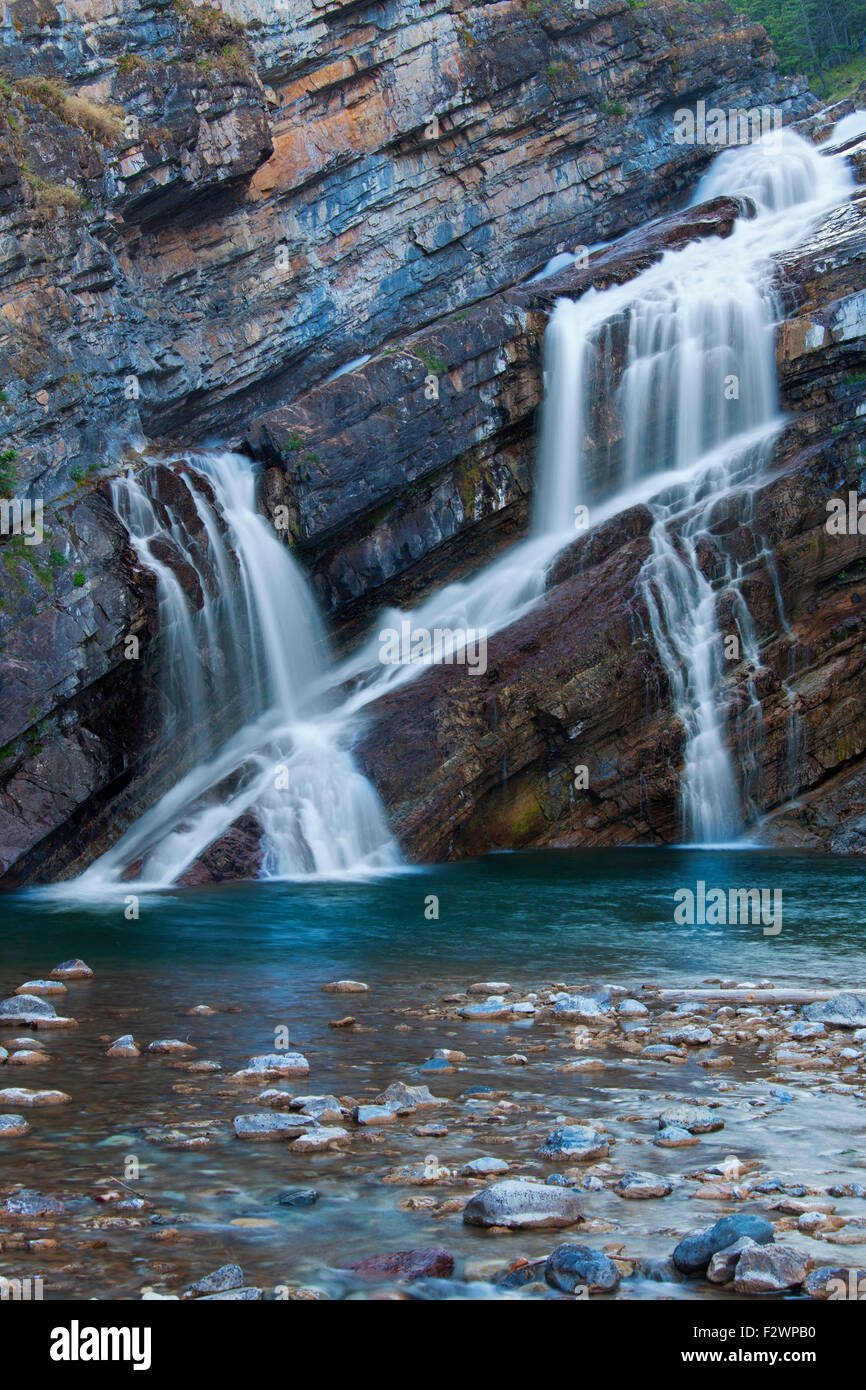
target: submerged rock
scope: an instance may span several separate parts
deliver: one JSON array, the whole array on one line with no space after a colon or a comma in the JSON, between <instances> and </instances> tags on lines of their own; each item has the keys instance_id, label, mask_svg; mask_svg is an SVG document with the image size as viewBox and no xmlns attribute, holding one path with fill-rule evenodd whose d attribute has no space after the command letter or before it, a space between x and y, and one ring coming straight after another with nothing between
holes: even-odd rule
<instances>
[{"instance_id":1,"label":"submerged rock","mask_svg":"<svg viewBox=\"0 0 866 1390\"><path fill-rule=\"evenodd\" d=\"M342 979L322 986L322 991L328 993L336 993L340 994L349 993L364 993L369 992L370 986L366 983L349 979Z\"/></svg>"},{"instance_id":2,"label":"submerged rock","mask_svg":"<svg viewBox=\"0 0 866 1390\"><path fill-rule=\"evenodd\" d=\"M26 1133L31 1127L23 1116L15 1114L0 1115L0 1139L18 1137Z\"/></svg>"},{"instance_id":3,"label":"submerged rock","mask_svg":"<svg viewBox=\"0 0 866 1390\"><path fill-rule=\"evenodd\" d=\"M315 1119L268 1110L235 1117L233 1124L235 1134L238 1139L263 1141L295 1138L304 1134L316 1125Z\"/></svg>"},{"instance_id":4,"label":"submerged rock","mask_svg":"<svg viewBox=\"0 0 866 1390\"><path fill-rule=\"evenodd\" d=\"M285 1052L257 1055L249 1059L244 1069L233 1074L235 1078L258 1080L264 1077L279 1077L306 1076L310 1069L308 1059L298 1052Z\"/></svg>"},{"instance_id":5,"label":"submerged rock","mask_svg":"<svg viewBox=\"0 0 866 1390\"><path fill-rule=\"evenodd\" d=\"M491 1186L471 1198L464 1209L463 1219L466 1224L487 1227L503 1226L515 1229L554 1229L574 1225L584 1220L580 1202L573 1190L554 1187L518 1179L506 1179Z\"/></svg>"},{"instance_id":6,"label":"submerged rock","mask_svg":"<svg viewBox=\"0 0 866 1390\"><path fill-rule=\"evenodd\" d=\"M71 1103L71 1096L59 1090L33 1090L17 1087L0 1089L0 1104L7 1105L19 1105L33 1107L43 1107Z\"/></svg>"},{"instance_id":7,"label":"submerged rock","mask_svg":"<svg viewBox=\"0 0 866 1390\"><path fill-rule=\"evenodd\" d=\"M127 1034L116 1039L110 1046L105 1055L111 1057L136 1057L140 1056L140 1050L134 1040L133 1035Z\"/></svg>"},{"instance_id":8,"label":"submerged rock","mask_svg":"<svg viewBox=\"0 0 866 1390\"><path fill-rule=\"evenodd\" d=\"M344 1262L341 1267L367 1280L396 1280L409 1282L424 1278L449 1278L453 1273L455 1264L454 1257L442 1247L430 1246L416 1249L397 1251L354 1259Z\"/></svg>"},{"instance_id":9,"label":"submerged rock","mask_svg":"<svg viewBox=\"0 0 866 1390\"><path fill-rule=\"evenodd\" d=\"M64 1214L66 1208L62 1202L50 1196L45 1196L34 1190L23 1189L5 1199L0 1207L0 1211L7 1216L24 1218L31 1217L58 1216Z\"/></svg>"}]
</instances>

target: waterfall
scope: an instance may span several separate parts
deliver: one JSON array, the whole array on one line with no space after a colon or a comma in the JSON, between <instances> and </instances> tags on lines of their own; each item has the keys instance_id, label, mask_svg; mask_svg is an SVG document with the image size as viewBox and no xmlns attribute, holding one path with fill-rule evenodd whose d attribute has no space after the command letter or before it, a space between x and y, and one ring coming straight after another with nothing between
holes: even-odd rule
<instances>
[{"instance_id":1,"label":"waterfall","mask_svg":"<svg viewBox=\"0 0 866 1390\"><path fill-rule=\"evenodd\" d=\"M318 692L327 665L323 629L308 584L293 557L256 510L254 465L239 455L225 452L190 455L171 471L170 497L161 496L166 468L148 468L115 481L114 502L140 560L157 578L161 652L161 696L167 736L185 735L190 769L77 882L94 892L133 876L144 887L168 887L244 814L253 812L263 831L263 873L270 877L354 875L392 868L400 859L375 792L358 770L347 747L345 724ZM193 576L200 607L186 594L177 573Z\"/></svg>"},{"instance_id":2,"label":"waterfall","mask_svg":"<svg viewBox=\"0 0 866 1390\"><path fill-rule=\"evenodd\" d=\"M751 564L773 562L754 526L753 495L781 426L773 354L777 313L770 258L800 242L819 217L848 198L853 182L842 158L823 154L789 131L779 138L719 155L697 188L695 203L726 193L750 199L756 216L739 218L730 236L697 241L670 252L632 281L556 304L545 341L545 396L532 526L529 537L468 580L448 585L410 613L387 610L380 624L398 628L408 615L416 628L502 629L542 596L551 560L574 536L577 511L586 507L592 526L641 500L652 511L651 550L638 584L684 736L680 815L685 836L704 842L728 840L752 814L761 712L753 675L761 668L760 643L740 586ZM116 482L115 503L142 563L155 574L158 586L165 717L168 734L184 737L189 769L77 882L97 892L135 877L142 886L170 886L244 814L254 814L263 832L263 876L284 877L382 872L400 863L377 796L349 753L353 716L389 689L417 677L418 664L381 664L375 636L337 667L329 665L316 608L300 569L256 510L254 468L237 454L191 454L174 474L181 498L162 498L147 470ZM723 698L726 635L738 639L748 695L736 729L743 764L740 775L733 762ZM748 537L744 560L715 533L734 522ZM593 444L613 421L616 442L601 449ZM191 576L200 601L192 603L178 575ZM719 617L723 608L737 632L723 633Z\"/></svg>"},{"instance_id":3,"label":"waterfall","mask_svg":"<svg viewBox=\"0 0 866 1390\"><path fill-rule=\"evenodd\" d=\"M638 583L684 737L680 821L687 839L712 843L730 840L753 814L754 747L762 717L753 674L762 666L758 638L740 587L750 567L773 559L753 527L752 498L782 424L777 397L773 339L779 310L773 290L771 256L799 242L818 217L847 198L852 184L846 167L787 131L745 148L719 155L695 192L695 204L723 194L751 199L756 216L739 219L730 237L693 242L623 286L557 304L546 338L547 385L536 523L541 532L585 506L593 522L640 499L650 508L652 549ZM747 705L736 730L742 750L740 776L732 756L723 697L726 640L735 639L736 664L749 669ZM614 422L617 446L603 450L593 446L606 420ZM720 531L734 528L737 545L728 547ZM733 626L722 631L720 612L726 611Z\"/></svg>"}]
</instances>

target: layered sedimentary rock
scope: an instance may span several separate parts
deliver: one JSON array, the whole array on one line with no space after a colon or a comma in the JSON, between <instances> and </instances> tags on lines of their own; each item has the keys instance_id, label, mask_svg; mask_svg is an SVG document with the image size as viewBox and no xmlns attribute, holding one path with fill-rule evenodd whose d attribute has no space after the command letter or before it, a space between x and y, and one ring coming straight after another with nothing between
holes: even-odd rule
<instances>
[{"instance_id":1,"label":"layered sedimentary rock","mask_svg":"<svg viewBox=\"0 0 866 1390\"><path fill-rule=\"evenodd\" d=\"M496 847L554 844L612 844L675 839L682 736L636 579L648 552L649 513L637 507L574 543L551 570L549 594L533 613L489 640L487 676L471 678L464 667L436 668L377 703L360 750L363 766L379 787L398 833L413 858L458 857ZM866 749L866 703L863 692L866 597L866 534L827 532L828 502L861 491L866 410L866 302L862 291L866 241L866 195L861 191L800 249L778 260L777 283L787 319L779 334L777 358L783 403L796 413L776 444L772 469L756 493L750 528L721 525L721 543L747 565L741 588L761 640L761 668L732 663L725 691L731 741L756 811L779 807L804 792L804 806L778 815L765 833L772 842L863 850L863 754ZM710 575L715 569L714 546L702 558ZM587 768L589 788L574 770Z\"/></svg>"},{"instance_id":2,"label":"layered sedimentary rock","mask_svg":"<svg viewBox=\"0 0 866 1390\"><path fill-rule=\"evenodd\" d=\"M672 109L697 100L746 106L774 103L793 117L813 104L803 85L778 78L765 33L720 7L631 9L621 0L601 0L586 11L558 3L305 3L228 0L224 11L185 0L160 3L12 0L4 12L4 68L0 96L0 363L3 388L2 492L46 502L46 535L38 547L0 536L0 811L0 866L10 882L62 875L99 852L183 767L183 751L159 741L153 581L136 566L111 515L106 484L134 439L192 444L209 435L240 438L263 412L291 401L355 356L401 339L523 278L554 253L616 235L680 203L711 152L672 141ZM523 525L529 480L531 409L538 392L538 338L531 326L513 370L515 396L477 378L479 406L461 419L468 437L451 436L446 474L427 473L412 497L384 497L399 563L370 564L375 519L365 510L357 533L310 557L320 591L348 634L365 621L364 597L398 574L406 595L466 570ZM493 523L457 534L439 519L462 508ZM411 571L412 531L425 537L426 572ZM139 637L139 656L128 658L128 637Z\"/></svg>"}]
</instances>

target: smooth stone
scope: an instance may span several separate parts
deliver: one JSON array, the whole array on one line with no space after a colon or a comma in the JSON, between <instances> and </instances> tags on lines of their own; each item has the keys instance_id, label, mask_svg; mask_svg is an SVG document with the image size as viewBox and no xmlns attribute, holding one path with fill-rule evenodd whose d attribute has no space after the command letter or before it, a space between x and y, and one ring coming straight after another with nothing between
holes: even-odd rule
<instances>
[{"instance_id":1,"label":"smooth stone","mask_svg":"<svg viewBox=\"0 0 866 1390\"><path fill-rule=\"evenodd\" d=\"M512 986L507 982L501 982L490 981L486 982L476 982L468 987L467 993L472 994L478 994L488 996L501 996L511 992Z\"/></svg>"},{"instance_id":2,"label":"smooth stone","mask_svg":"<svg viewBox=\"0 0 866 1390\"><path fill-rule=\"evenodd\" d=\"M29 1130L30 1126L23 1116L15 1114L9 1114L5 1115L0 1115L0 1138L21 1136Z\"/></svg>"},{"instance_id":3,"label":"smooth stone","mask_svg":"<svg viewBox=\"0 0 866 1390\"><path fill-rule=\"evenodd\" d=\"M186 1297L196 1297L218 1293L243 1287L244 1281L243 1269L238 1265L233 1263L227 1263L187 1287L184 1291Z\"/></svg>"},{"instance_id":4,"label":"smooth stone","mask_svg":"<svg viewBox=\"0 0 866 1390\"><path fill-rule=\"evenodd\" d=\"M47 1053L41 1051L29 1050L19 1050L8 1056L8 1063L10 1066L15 1065L36 1065L50 1062L51 1058Z\"/></svg>"},{"instance_id":5,"label":"smooth stone","mask_svg":"<svg viewBox=\"0 0 866 1390\"><path fill-rule=\"evenodd\" d=\"M49 972L49 978L53 980L79 980L92 978L94 973L90 967L81 959L77 958L64 961Z\"/></svg>"},{"instance_id":6,"label":"smooth stone","mask_svg":"<svg viewBox=\"0 0 866 1390\"><path fill-rule=\"evenodd\" d=\"M587 995L572 995L564 994L557 998L554 1007L554 1016L559 1018L584 1022L598 1022L607 1021L610 1014L610 1005Z\"/></svg>"},{"instance_id":7,"label":"smooth stone","mask_svg":"<svg viewBox=\"0 0 866 1390\"><path fill-rule=\"evenodd\" d=\"M140 1056L140 1050L134 1041L133 1035L127 1034L119 1037L111 1044L105 1055L109 1057L136 1057Z\"/></svg>"},{"instance_id":8,"label":"smooth stone","mask_svg":"<svg viewBox=\"0 0 866 1390\"><path fill-rule=\"evenodd\" d=\"M807 1256L803 1251L780 1245L765 1245L744 1251L738 1261L732 1286L736 1293L755 1294L781 1292L799 1287L806 1277Z\"/></svg>"},{"instance_id":9,"label":"smooth stone","mask_svg":"<svg viewBox=\"0 0 866 1390\"><path fill-rule=\"evenodd\" d=\"M277 1200L279 1204L290 1208L312 1206L319 1200L319 1194L317 1190L309 1188L289 1188L279 1194Z\"/></svg>"},{"instance_id":10,"label":"smooth stone","mask_svg":"<svg viewBox=\"0 0 866 1390\"><path fill-rule=\"evenodd\" d=\"M463 1210L463 1222L469 1225L488 1227L504 1226L513 1229L556 1229L576 1224L584 1220L579 1199L572 1189L558 1188L518 1179L507 1179L493 1184L470 1199Z\"/></svg>"},{"instance_id":11,"label":"smooth stone","mask_svg":"<svg viewBox=\"0 0 866 1390\"><path fill-rule=\"evenodd\" d=\"M50 1002L34 994L17 994L0 1002L0 1018L12 1022L16 1022L32 1018L56 1018L56 1010Z\"/></svg>"},{"instance_id":12,"label":"smooth stone","mask_svg":"<svg viewBox=\"0 0 866 1390\"><path fill-rule=\"evenodd\" d=\"M644 1017L649 1015L649 1010L646 1005L639 1001L631 998L626 998L619 1004L618 1009L619 1014L624 1017Z\"/></svg>"},{"instance_id":13,"label":"smooth stone","mask_svg":"<svg viewBox=\"0 0 866 1390\"><path fill-rule=\"evenodd\" d=\"M662 1198L668 1195L673 1191L674 1183L669 1179L645 1172L628 1172L615 1185L613 1190L622 1198L630 1200L644 1200Z\"/></svg>"},{"instance_id":14,"label":"smooth stone","mask_svg":"<svg viewBox=\"0 0 866 1390\"><path fill-rule=\"evenodd\" d=\"M703 1106L685 1103L665 1109L659 1116L658 1125L660 1130L672 1126L687 1130L693 1134L714 1132L724 1128L724 1121L717 1118L711 1110Z\"/></svg>"},{"instance_id":15,"label":"smooth stone","mask_svg":"<svg viewBox=\"0 0 866 1390\"><path fill-rule=\"evenodd\" d=\"M317 1128L299 1137L289 1144L289 1151L297 1153L310 1153L323 1152L334 1146L341 1145L349 1141L351 1137L348 1131L343 1128L334 1126Z\"/></svg>"},{"instance_id":16,"label":"smooth stone","mask_svg":"<svg viewBox=\"0 0 866 1390\"><path fill-rule=\"evenodd\" d=\"M22 984L13 992L17 995L27 995L44 996L58 995L67 993L67 988L62 982L49 980L31 980Z\"/></svg>"},{"instance_id":17,"label":"smooth stone","mask_svg":"<svg viewBox=\"0 0 866 1390\"><path fill-rule=\"evenodd\" d=\"M835 1027L858 1028L866 1026L866 993L843 991L828 1000L806 1005L802 1011L802 1017L807 1020L825 1024Z\"/></svg>"},{"instance_id":18,"label":"smooth stone","mask_svg":"<svg viewBox=\"0 0 866 1390\"><path fill-rule=\"evenodd\" d=\"M495 1019L511 1017L515 1006L508 1003L503 996L494 996L479 1003L467 1005L458 1010L461 1017L468 1019L486 1018Z\"/></svg>"},{"instance_id":19,"label":"smooth stone","mask_svg":"<svg viewBox=\"0 0 866 1390\"><path fill-rule=\"evenodd\" d=\"M408 1282L425 1278L449 1278L453 1273L455 1262L450 1252L439 1246L429 1246L416 1249L397 1251L353 1259L344 1263L341 1267L365 1279L378 1280L396 1279Z\"/></svg>"},{"instance_id":20,"label":"smooth stone","mask_svg":"<svg viewBox=\"0 0 866 1390\"><path fill-rule=\"evenodd\" d=\"M39 1107L71 1103L71 1096L59 1090L34 1090L16 1087L0 1090L0 1104Z\"/></svg>"},{"instance_id":21,"label":"smooth stone","mask_svg":"<svg viewBox=\"0 0 866 1390\"><path fill-rule=\"evenodd\" d=\"M340 994L349 993L364 993L369 992L369 985L359 981L345 979L332 982L321 987L322 991L328 993L336 993Z\"/></svg>"},{"instance_id":22,"label":"smooth stone","mask_svg":"<svg viewBox=\"0 0 866 1390\"><path fill-rule=\"evenodd\" d=\"M468 1061L467 1054L456 1050L444 1048L434 1049L433 1058L435 1059L442 1058L449 1062L456 1064Z\"/></svg>"},{"instance_id":23,"label":"smooth stone","mask_svg":"<svg viewBox=\"0 0 866 1390\"><path fill-rule=\"evenodd\" d=\"M607 1158L612 1140L603 1136L590 1126L564 1126L552 1132L537 1151L542 1157L555 1161L588 1161L601 1158Z\"/></svg>"},{"instance_id":24,"label":"smooth stone","mask_svg":"<svg viewBox=\"0 0 866 1390\"><path fill-rule=\"evenodd\" d=\"M33 1190L24 1189L6 1198L0 1209L5 1215L15 1217L36 1217L61 1215L66 1211L63 1203L52 1197L43 1195Z\"/></svg>"},{"instance_id":25,"label":"smooth stone","mask_svg":"<svg viewBox=\"0 0 866 1390\"><path fill-rule=\"evenodd\" d=\"M714 1254L727 1248L746 1235L760 1246L770 1245L774 1239L774 1229L770 1222L754 1214L738 1213L720 1219L712 1226L682 1239L673 1252L673 1262L680 1271L687 1274L703 1274Z\"/></svg>"},{"instance_id":26,"label":"smooth stone","mask_svg":"<svg viewBox=\"0 0 866 1390\"><path fill-rule=\"evenodd\" d=\"M233 1124L235 1134L238 1139L264 1141L298 1137L306 1132L316 1124L312 1119L269 1110L234 1117Z\"/></svg>"},{"instance_id":27,"label":"smooth stone","mask_svg":"<svg viewBox=\"0 0 866 1390\"><path fill-rule=\"evenodd\" d=\"M662 1148L678 1148L696 1145L700 1143L699 1138L681 1127L673 1125L669 1125L659 1131L654 1141L655 1145Z\"/></svg>"},{"instance_id":28,"label":"smooth stone","mask_svg":"<svg viewBox=\"0 0 866 1390\"><path fill-rule=\"evenodd\" d=\"M274 1076L290 1077L307 1075L310 1069L308 1059L298 1052L287 1052L283 1053L264 1054L251 1057L242 1071L234 1074L237 1078L256 1078Z\"/></svg>"},{"instance_id":29,"label":"smooth stone","mask_svg":"<svg viewBox=\"0 0 866 1390\"><path fill-rule=\"evenodd\" d=\"M473 1177L484 1176L490 1176L507 1172L510 1165L504 1160L491 1156L482 1156L465 1164L460 1170L461 1175Z\"/></svg>"},{"instance_id":30,"label":"smooth stone","mask_svg":"<svg viewBox=\"0 0 866 1390\"><path fill-rule=\"evenodd\" d=\"M147 1045L147 1052L158 1054L185 1055L195 1052L198 1048L187 1042L176 1039L158 1039Z\"/></svg>"},{"instance_id":31,"label":"smooth stone","mask_svg":"<svg viewBox=\"0 0 866 1390\"><path fill-rule=\"evenodd\" d=\"M217 1011L212 1007L204 1005L197 1005L199 1006L194 1006L187 1011L187 1015L198 1016L210 1016L215 1015Z\"/></svg>"},{"instance_id":32,"label":"smooth stone","mask_svg":"<svg viewBox=\"0 0 866 1390\"><path fill-rule=\"evenodd\" d=\"M444 1101L432 1095L426 1085L410 1086L402 1082L395 1082L390 1085L379 1095L375 1098L375 1104L392 1108L396 1114L412 1114L416 1109L442 1105Z\"/></svg>"},{"instance_id":33,"label":"smooth stone","mask_svg":"<svg viewBox=\"0 0 866 1390\"><path fill-rule=\"evenodd\" d=\"M428 1073L437 1073L449 1074L456 1071L456 1067L448 1060L444 1058L434 1057L422 1063L418 1070L421 1074Z\"/></svg>"},{"instance_id":34,"label":"smooth stone","mask_svg":"<svg viewBox=\"0 0 866 1390\"><path fill-rule=\"evenodd\" d=\"M731 1246L714 1254L711 1259L707 1268L706 1277L709 1282L720 1285L728 1284L733 1281L737 1265L741 1255L745 1250L752 1248L759 1248L750 1237L742 1237Z\"/></svg>"},{"instance_id":35,"label":"smooth stone","mask_svg":"<svg viewBox=\"0 0 866 1390\"><path fill-rule=\"evenodd\" d=\"M830 1301L851 1300L852 1294L860 1302L866 1294L866 1268L857 1267L821 1266L810 1271L803 1282L802 1292L810 1298Z\"/></svg>"},{"instance_id":36,"label":"smooth stone","mask_svg":"<svg viewBox=\"0 0 866 1390\"><path fill-rule=\"evenodd\" d=\"M299 1111L306 1116L323 1124L341 1123L343 1117L340 1103L337 1097L329 1095L309 1096L295 1097L291 1102L290 1109Z\"/></svg>"},{"instance_id":37,"label":"smooth stone","mask_svg":"<svg viewBox=\"0 0 866 1390\"><path fill-rule=\"evenodd\" d=\"M390 1107L371 1104L356 1106L353 1111L353 1117L358 1124L363 1126L389 1124L394 1122L397 1117L396 1112Z\"/></svg>"},{"instance_id":38,"label":"smooth stone","mask_svg":"<svg viewBox=\"0 0 866 1390\"><path fill-rule=\"evenodd\" d=\"M697 1046L703 1046L713 1043L715 1039L714 1035L709 1028L688 1027L663 1034L664 1040L676 1045Z\"/></svg>"},{"instance_id":39,"label":"smooth stone","mask_svg":"<svg viewBox=\"0 0 866 1390\"><path fill-rule=\"evenodd\" d=\"M679 1055L676 1047L669 1043L649 1044L641 1049L641 1056L650 1059L657 1059L664 1060L670 1057Z\"/></svg>"},{"instance_id":40,"label":"smooth stone","mask_svg":"<svg viewBox=\"0 0 866 1390\"><path fill-rule=\"evenodd\" d=\"M615 1264L604 1253L579 1244L563 1244L553 1250L544 1265L544 1278L550 1286L562 1292L571 1293L578 1288L585 1288L591 1293L601 1293L610 1292L618 1286L621 1276Z\"/></svg>"}]
</instances>

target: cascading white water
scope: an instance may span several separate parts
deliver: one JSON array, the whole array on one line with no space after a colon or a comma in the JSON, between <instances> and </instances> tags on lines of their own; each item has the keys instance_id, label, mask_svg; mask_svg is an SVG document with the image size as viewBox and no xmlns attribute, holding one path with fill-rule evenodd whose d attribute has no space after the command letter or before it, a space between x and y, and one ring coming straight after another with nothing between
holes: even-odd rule
<instances>
[{"instance_id":1,"label":"cascading white water","mask_svg":"<svg viewBox=\"0 0 866 1390\"><path fill-rule=\"evenodd\" d=\"M681 812L687 835L709 841L728 838L740 825L749 790L734 773L719 696L722 672L719 595L726 595L749 665L761 665L757 636L739 587L744 567L723 554L723 573L704 574L701 548L721 514L751 526L750 496L780 426L773 359L774 304L768 266L772 255L797 244L822 213L846 200L853 183L845 165L786 132L770 146L733 150L718 157L696 191L695 203L725 193L752 198L758 216L739 220L731 236L687 244L627 284L557 304L545 342L545 406L531 536L470 580L447 586L410 615L393 609L381 622L397 628L407 615L415 628L502 629L543 594L549 562L574 535L575 509L588 506L592 526L641 500L653 511L652 552L639 581L685 735ZM394 686L412 680L424 664L380 665L375 637L334 670L320 662L321 631L309 591L292 558L256 511L253 467L235 454L208 454L191 460L185 482L208 540L210 571L178 515L159 507L134 478L117 485L116 502L143 563L156 572L168 662L167 707L207 748L200 761L77 882L86 889L118 884L137 862L142 885L168 886L243 813L252 808L265 831L265 876L333 875L390 869L400 861L377 797L348 752L353 714ZM205 602L195 616L171 567L160 557L158 541L167 536L199 578ZM599 464L588 442L601 411L612 408L622 417L622 448ZM231 734L209 735L216 707L236 700L245 691ZM348 680L354 692L340 704L325 697ZM751 683L748 715L757 729L761 708ZM624 371L614 371L618 340L626 345ZM215 669L202 670L201 652L214 656ZM194 480L205 475L216 505ZM753 559L765 552L756 537Z\"/></svg>"},{"instance_id":2,"label":"cascading white water","mask_svg":"<svg viewBox=\"0 0 866 1390\"><path fill-rule=\"evenodd\" d=\"M143 564L156 573L160 607L164 699L173 732L183 723L191 736L194 766L77 881L80 888L98 890L118 881L135 865L137 879L145 887L169 886L244 813L253 809L263 829L264 872L271 877L352 875L394 867L400 858L374 790L358 770L345 744L343 726L315 694L323 669L324 634L310 590L296 562L255 508L255 471L247 459L229 452L190 456L176 478L187 493L185 508L174 506L147 492L148 470L117 481L113 500ZM202 603L197 611L187 598L171 564L157 554L167 539L201 586ZM206 535L207 547L201 547L182 516L194 512ZM230 705L233 731L220 726L220 717Z\"/></svg>"},{"instance_id":3,"label":"cascading white water","mask_svg":"<svg viewBox=\"0 0 866 1390\"><path fill-rule=\"evenodd\" d=\"M641 498L650 507L652 552L639 578L654 640L668 678L675 711L685 733L680 808L685 837L704 842L728 841L741 827L750 810L749 778L738 778L729 747L726 713L721 703L725 636L736 636L748 669L761 666L757 636L740 589L745 570L712 536L718 521L751 529L751 496L781 425L773 353L777 308L772 288L770 256L799 242L820 215L846 198L853 183L842 161L827 158L790 131L719 156L696 190L695 203L724 194L751 198L757 211L753 219L740 219L729 237L691 243L626 285L556 305L546 345L549 374L537 517L542 528L586 505L595 521L599 505L617 510ZM600 460L589 446L594 417L618 412L623 439L617 457ZM618 378L611 366L611 329L626 341L625 364ZM726 597L737 631L725 635L718 624L721 598ZM751 677L745 724L759 725L760 707ZM752 537L752 560L769 559L759 537Z\"/></svg>"}]
</instances>

